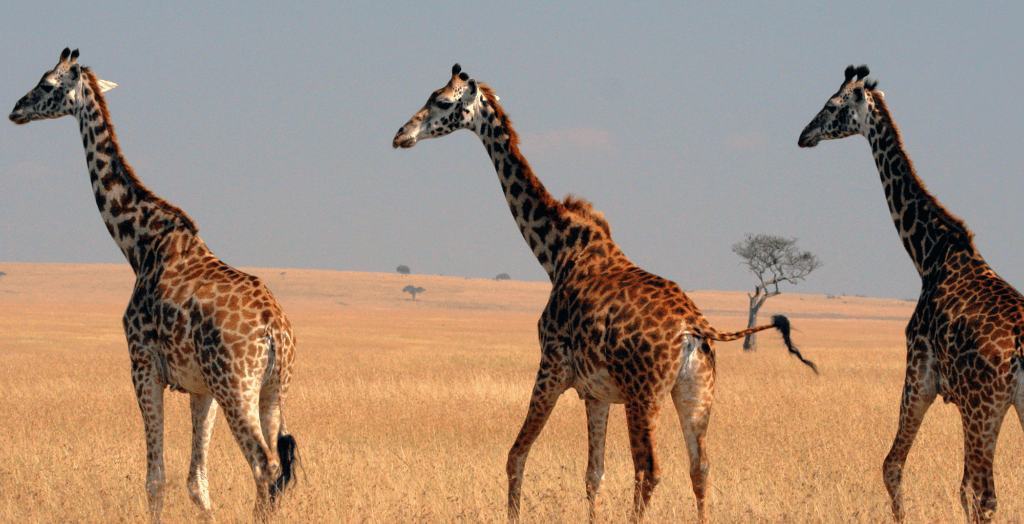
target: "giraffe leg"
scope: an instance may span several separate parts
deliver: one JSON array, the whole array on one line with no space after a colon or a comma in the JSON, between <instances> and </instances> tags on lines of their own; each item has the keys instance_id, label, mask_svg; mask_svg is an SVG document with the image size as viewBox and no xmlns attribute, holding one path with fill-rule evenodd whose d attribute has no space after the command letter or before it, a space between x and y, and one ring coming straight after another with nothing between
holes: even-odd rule
<instances>
[{"instance_id":1,"label":"giraffe leg","mask_svg":"<svg viewBox=\"0 0 1024 524\"><path fill-rule=\"evenodd\" d=\"M138 402L142 414L146 438L147 456L147 466L146 489L150 519L154 524L159 523L162 511L165 476L163 453L164 385L153 379L158 376L150 365L144 368L133 362L132 374Z\"/></svg>"},{"instance_id":2,"label":"giraffe leg","mask_svg":"<svg viewBox=\"0 0 1024 524\"><path fill-rule=\"evenodd\" d=\"M218 400L234 436L252 470L256 488L256 499L254 513L255 519L259 522L265 522L273 508L270 495L270 487L280 474L279 459L271 454L261 429L259 406L255 395L240 394L236 397L223 401L218 394Z\"/></svg>"},{"instance_id":3,"label":"giraffe leg","mask_svg":"<svg viewBox=\"0 0 1024 524\"><path fill-rule=\"evenodd\" d=\"M546 355L542 359L538 376L532 394L527 416L516 440L509 452L506 468L508 479L508 504L507 509L509 522L519 522L520 510L521 489L526 460L531 446L539 435L552 411L559 397L567 388L563 385L563 381L556 380L556 367Z\"/></svg>"},{"instance_id":4,"label":"giraffe leg","mask_svg":"<svg viewBox=\"0 0 1024 524\"><path fill-rule=\"evenodd\" d=\"M987 523L991 521L997 508L993 470L994 455L1000 427L1005 414L1005 409L998 413L962 412L964 439L964 473L960 492L962 505L970 523Z\"/></svg>"},{"instance_id":5,"label":"giraffe leg","mask_svg":"<svg viewBox=\"0 0 1024 524\"><path fill-rule=\"evenodd\" d=\"M706 433L710 416L712 392L710 390L713 385L699 388L692 381L678 382L671 392L679 418L684 438L689 452L691 485L696 499L698 522L706 522L705 505L706 490L710 465L706 451Z\"/></svg>"},{"instance_id":6,"label":"giraffe leg","mask_svg":"<svg viewBox=\"0 0 1024 524\"><path fill-rule=\"evenodd\" d=\"M270 457L276 457L280 466L278 470L279 474L273 478L269 493L270 497L270 506L276 505L277 497L292 480L292 463L294 459L294 438L284 434L284 425L280 402L280 395L275 393L261 398L260 415L261 424L264 440L267 444Z\"/></svg>"},{"instance_id":7,"label":"giraffe leg","mask_svg":"<svg viewBox=\"0 0 1024 524\"><path fill-rule=\"evenodd\" d=\"M641 522L654 490L660 479L660 469L655 450L655 435L657 428L658 415L660 406L656 404L643 404L635 402L626 404L626 414L635 474L633 522Z\"/></svg>"},{"instance_id":8,"label":"giraffe leg","mask_svg":"<svg viewBox=\"0 0 1024 524\"><path fill-rule=\"evenodd\" d=\"M895 520L900 521L904 518L904 512L901 488L903 468L914 440L926 413L937 395L936 381L931 370L922 357L914 357L924 353L922 349L916 351L912 349L908 354L907 370L900 408L899 425L893 444L883 463L883 478L892 502L892 513Z\"/></svg>"},{"instance_id":9,"label":"giraffe leg","mask_svg":"<svg viewBox=\"0 0 1024 524\"><path fill-rule=\"evenodd\" d=\"M192 453L187 485L191 500L208 516L212 513L212 507L209 499L207 469L207 462L208 450L217 411L217 405L212 394L191 394L190 399L193 427Z\"/></svg>"},{"instance_id":10,"label":"giraffe leg","mask_svg":"<svg viewBox=\"0 0 1024 524\"><path fill-rule=\"evenodd\" d=\"M588 423L588 433L589 455L586 477L586 487L589 506L589 520L592 524L596 520L597 504L597 497L604 474L604 462L606 433L610 403L587 399L586 404Z\"/></svg>"}]
</instances>

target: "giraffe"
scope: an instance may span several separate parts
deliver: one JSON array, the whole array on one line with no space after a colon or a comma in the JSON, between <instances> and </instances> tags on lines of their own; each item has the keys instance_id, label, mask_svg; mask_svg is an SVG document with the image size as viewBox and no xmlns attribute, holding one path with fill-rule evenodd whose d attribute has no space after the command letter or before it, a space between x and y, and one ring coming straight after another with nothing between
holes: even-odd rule
<instances>
[{"instance_id":1,"label":"giraffe","mask_svg":"<svg viewBox=\"0 0 1024 524\"><path fill-rule=\"evenodd\" d=\"M569 195L561 202L550 196L519 150L517 135L492 88L471 78L455 63L449 84L431 94L425 106L396 133L392 147L411 148L421 139L441 137L460 129L469 129L478 135L490 156L513 217L521 233L552 282L551 295L538 323L541 360L526 419L509 453L506 468L508 479L507 516L512 523L519 521L522 478L527 456L561 394L572 387L585 402L588 422L589 457L585 480L590 520L595 520L598 492L603 478L605 437L610 403L624 404L635 471L633 519L640 521L661 476L654 443L661 402L670 394L675 405L690 455L690 474L699 517L703 521L709 463L705 448L705 434L712 404L715 380L715 354L712 341L731 341L773 327L781 332L788 350L817 372L813 363L804 359L790 341L788 320L780 314L770 323L730 334L716 330L676 284L636 267L612 240L608 221L589 202Z\"/></svg>"},{"instance_id":2,"label":"giraffe","mask_svg":"<svg viewBox=\"0 0 1024 524\"><path fill-rule=\"evenodd\" d=\"M193 426L192 451L187 483L190 498L206 516L212 514L207 481L207 454L218 404L223 411L234 436L252 470L257 489L255 515L262 521L274 507L277 496L292 481L296 447L295 439L286 432L281 408L290 382L294 351L292 328L278 303L260 279L232 268L214 256L199 237L195 223L181 210L155 195L140 182L122 155L102 92L117 85L97 78L88 68L76 63L80 51L64 48L56 68L46 72L35 88L18 101L9 118L16 124L71 115L78 120L95 200L107 229L138 277L123 320L131 363L131 375L144 422L147 450L147 497L151 521L160 522L165 478L163 459L164 388L189 394Z\"/></svg>"},{"instance_id":3,"label":"giraffe","mask_svg":"<svg viewBox=\"0 0 1024 524\"><path fill-rule=\"evenodd\" d=\"M861 133L869 142L896 230L923 283L918 303L906 329L907 363L897 434L882 467L884 481L891 499L894 519L901 520L905 513L901 486L904 466L926 412L938 394L957 407L962 419L964 438L964 469L960 492L961 503L970 522L990 522L997 507L992 464L1000 426L1011 405L1024 425L1024 396L1022 376L1022 344L1024 340L1024 297L990 268L974 245L972 232L925 188L903 146L901 136L875 80L867 79L868 67L847 67L842 85L800 135L799 147L813 147L821 140L837 139Z\"/></svg>"}]
</instances>

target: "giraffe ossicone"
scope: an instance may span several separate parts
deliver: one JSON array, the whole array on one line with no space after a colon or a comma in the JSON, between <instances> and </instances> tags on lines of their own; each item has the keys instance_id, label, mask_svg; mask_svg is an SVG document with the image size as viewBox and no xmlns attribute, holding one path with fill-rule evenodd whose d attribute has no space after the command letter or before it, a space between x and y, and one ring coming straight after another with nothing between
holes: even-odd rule
<instances>
[{"instance_id":1,"label":"giraffe ossicone","mask_svg":"<svg viewBox=\"0 0 1024 524\"><path fill-rule=\"evenodd\" d=\"M916 435L931 404L938 395L957 406L964 427L964 473L960 487L961 503L970 522L990 522L997 508L993 471L994 452L1002 422L1010 407L1015 408L1020 422L1024 426L1024 297L991 269L974 245L972 232L925 188L903 146L901 136L875 80L868 79L869 68L849 66L839 90L829 98L824 107L803 130L798 140L799 147L814 147L822 140L837 139L858 134L867 137L897 233L922 280L921 296L906 329L907 345L907 365L896 437L883 463L883 479L891 499L893 516L899 521L905 514L902 485L903 469Z\"/></svg>"},{"instance_id":2,"label":"giraffe ossicone","mask_svg":"<svg viewBox=\"0 0 1024 524\"><path fill-rule=\"evenodd\" d=\"M517 134L491 88L469 77L457 63L448 84L431 94L426 104L396 133L392 145L396 148L411 148L420 140L440 137L460 129L470 129L480 138L492 161L512 215L525 240L552 281L551 296L538 324L542 356L527 416L507 459L509 521L519 521L522 479L527 455L561 394L572 387L586 402L589 438L589 457L585 480L591 521L596 517L597 497L604 471L604 445L610 403L625 403L635 475L633 518L641 519L660 476L654 442L661 403L670 396L677 410L690 456L690 473L699 518L703 522L709 463L704 445L713 397L715 378L715 355L712 341L730 341L770 328L779 330L789 351L817 372L815 365L802 357L790 340L788 319L779 315L769 324L730 333L717 331L677 285L634 266L612 239L608 222L589 202L571 196L559 201L550 196L519 150Z\"/></svg>"},{"instance_id":3,"label":"giraffe ossicone","mask_svg":"<svg viewBox=\"0 0 1024 524\"><path fill-rule=\"evenodd\" d=\"M257 488L255 516L263 521L274 508L278 496L294 477L295 439L286 433L282 407L288 391L294 357L294 338L290 323L275 298L258 278L234 269L216 258L197 234L198 228L184 212L154 194L142 184L122 156L102 93L117 85L100 80L87 68L75 63L80 53L65 48L56 67L45 73L35 88L19 100L8 118L17 124L72 115L78 120L94 195L104 224L136 274L135 288L122 321L128 343L132 379L145 428L147 451L146 489L151 520L160 521L165 480L163 456L164 390L188 392L193 422L192 454L187 483L191 500L206 514L212 513L207 480L207 455L218 404L223 411L232 433L252 469Z\"/></svg>"}]
</instances>

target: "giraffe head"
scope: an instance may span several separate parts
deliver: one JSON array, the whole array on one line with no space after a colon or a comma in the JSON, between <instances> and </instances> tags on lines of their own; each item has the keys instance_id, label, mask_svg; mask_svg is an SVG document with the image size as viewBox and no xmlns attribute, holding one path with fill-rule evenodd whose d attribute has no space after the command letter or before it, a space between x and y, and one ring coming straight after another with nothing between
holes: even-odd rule
<instances>
[{"instance_id":1,"label":"giraffe head","mask_svg":"<svg viewBox=\"0 0 1024 524\"><path fill-rule=\"evenodd\" d=\"M36 87L18 101L9 117L15 124L24 124L30 121L61 117L72 113L85 98L88 87L86 78L88 70L75 62L80 53L77 49L73 51L66 47L62 52L57 66L44 74ZM98 89L103 92L113 88L117 84L97 79Z\"/></svg>"},{"instance_id":2,"label":"giraffe head","mask_svg":"<svg viewBox=\"0 0 1024 524\"><path fill-rule=\"evenodd\" d=\"M475 79L470 78L468 74L462 71L459 63L452 66L452 77L446 86L433 92L424 107L413 116L396 134L393 140L393 148L411 148L420 140L428 138L438 138L457 130L471 128L474 117L481 98L481 90Z\"/></svg>"},{"instance_id":3,"label":"giraffe head","mask_svg":"<svg viewBox=\"0 0 1024 524\"><path fill-rule=\"evenodd\" d=\"M827 102L825 106L805 128L801 134L798 143L799 147L813 147L822 140L838 139L857 134L868 135L869 128L868 115L872 97L882 95L881 91L876 91L877 81L865 78L871 73L866 65L857 66L849 65L845 71L845 79L839 89Z\"/></svg>"}]
</instances>

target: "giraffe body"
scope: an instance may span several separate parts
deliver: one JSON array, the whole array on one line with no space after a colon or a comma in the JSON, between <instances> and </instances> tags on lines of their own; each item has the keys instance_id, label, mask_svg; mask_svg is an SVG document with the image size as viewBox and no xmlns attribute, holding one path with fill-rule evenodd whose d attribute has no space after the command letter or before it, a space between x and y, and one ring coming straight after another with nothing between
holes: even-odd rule
<instances>
[{"instance_id":1,"label":"giraffe body","mask_svg":"<svg viewBox=\"0 0 1024 524\"><path fill-rule=\"evenodd\" d=\"M147 490L151 520L160 521L165 480L163 460L163 408L165 388L189 394L193 421L192 457L187 482L191 500L207 515L212 511L207 484L207 451L218 405L224 413L233 434L253 471L257 487L256 516L264 519L275 503L275 497L290 481L296 441L286 433L281 410L290 382L295 343L290 324L271 293L258 278L239 271L218 260L199 237L191 218L144 187L122 157L101 92L113 86L75 62L79 52L65 49L56 68L44 74L38 85L17 103L9 118L16 123L72 115L78 120L95 198L106 227L137 275L136 283L123 320L130 355L132 379L144 422L147 446Z\"/></svg>"},{"instance_id":2,"label":"giraffe body","mask_svg":"<svg viewBox=\"0 0 1024 524\"><path fill-rule=\"evenodd\" d=\"M891 498L894 518L901 520L905 512L901 486L903 467L925 414L937 395L956 406L962 418L964 437L964 471L960 492L962 505L970 522L990 522L997 507L993 473L995 447L1004 417L1012 405L1016 410L1020 421L1024 426L1024 371L1022 349L1024 330L1024 297L991 269L974 246L971 232L961 220L948 212L925 188L906 153L882 93L868 77L868 67L848 67L842 87L803 131L798 142L801 147L813 147L821 140L836 139L861 133L869 140L897 233L923 281L918 304L907 326L907 367L896 437L883 465L883 478Z\"/></svg>"},{"instance_id":3,"label":"giraffe body","mask_svg":"<svg viewBox=\"0 0 1024 524\"><path fill-rule=\"evenodd\" d=\"M611 238L609 223L589 202L569 196L561 202L551 197L519 151L517 136L491 88L470 78L456 63L449 84L433 93L427 102L396 134L392 146L409 148L422 139L441 137L459 129L469 129L478 135L491 158L511 212L522 235L553 283L550 297L538 323L541 360L526 419L507 459L509 521L519 520L522 478L528 452L562 393L572 387L587 404L589 455L585 483L593 521L604 468L604 451L609 405L624 403L635 470L634 517L639 521L661 476L654 443L661 404L670 395L677 409L691 459L690 473L699 517L703 520L708 461L705 450L705 435L713 398L715 375L713 340L734 340L747 334L775 327L782 331L789 350L799 356L788 337L789 327L785 317L775 317L773 323L734 333L722 333L713 328L677 284L640 269L625 256Z\"/></svg>"}]
</instances>

